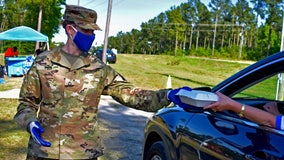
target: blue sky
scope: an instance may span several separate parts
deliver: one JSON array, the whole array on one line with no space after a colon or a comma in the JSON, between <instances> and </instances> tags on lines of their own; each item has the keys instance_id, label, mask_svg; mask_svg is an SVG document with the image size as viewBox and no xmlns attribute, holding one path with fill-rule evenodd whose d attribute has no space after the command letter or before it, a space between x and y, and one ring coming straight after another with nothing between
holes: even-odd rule
<instances>
[{"instance_id":1,"label":"blue sky","mask_svg":"<svg viewBox=\"0 0 284 160\"><path fill-rule=\"evenodd\" d=\"M187 0L112 0L112 9L110 23L109 36L114 36L120 31L125 32L129 32L134 28L140 30L141 23L146 22L151 19L155 17L161 13L167 11L173 6L179 6L181 3L189 1ZM103 31L95 31L96 37L95 41L93 45L101 45L104 40L105 29L107 17L108 4L108 0L66 0L67 4L73 4L83 6L87 8L90 8L98 12L98 18L97 23ZM61 28L59 33L54 36L53 41L60 42L66 42L67 38L65 33L63 29ZM208 2L202 2L206 5L208 5ZM64 12L65 8L62 11Z\"/></svg>"}]
</instances>

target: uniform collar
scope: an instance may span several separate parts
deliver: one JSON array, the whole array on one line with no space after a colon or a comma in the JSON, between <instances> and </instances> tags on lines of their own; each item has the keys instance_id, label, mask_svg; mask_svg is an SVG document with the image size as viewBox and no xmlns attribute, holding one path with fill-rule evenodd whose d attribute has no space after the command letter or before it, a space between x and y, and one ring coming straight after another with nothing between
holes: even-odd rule
<instances>
[{"instance_id":1,"label":"uniform collar","mask_svg":"<svg viewBox=\"0 0 284 160\"><path fill-rule=\"evenodd\" d=\"M70 69L71 70L75 70L84 67L89 66L91 62L91 58L90 56L86 56L86 57L82 55L78 56L78 58L72 65L68 60L63 54L69 54L62 50L62 47L59 47L55 49L55 51L50 53L49 56L52 62L60 65Z\"/></svg>"}]
</instances>

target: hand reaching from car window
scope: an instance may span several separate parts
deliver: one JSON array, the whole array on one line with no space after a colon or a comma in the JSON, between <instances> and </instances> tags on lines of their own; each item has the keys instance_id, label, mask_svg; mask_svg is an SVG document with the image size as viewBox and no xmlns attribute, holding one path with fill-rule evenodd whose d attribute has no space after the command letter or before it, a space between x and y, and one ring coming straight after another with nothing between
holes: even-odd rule
<instances>
[{"instance_id":1,"label":"hand reaching from car window","mask_svg":"<svg viewBox=\"0 0 284 160\"><path fill-rule=\"evenodd\" d=\"M284 128L284 124L281 124L279 120L277 120L276 119L277 117L273 114L263 110L244 104L242 104L219 92L216 92L219 98L218 97L218 101L203 108L206 110L207 109L211 109L214 111L220 111L229 110L233 111L239 115L256 123L268 126L278 128L276 129L280 129ZM280 117L279 119L282 117L280 115Z\"/></svg>"}]
</instances>

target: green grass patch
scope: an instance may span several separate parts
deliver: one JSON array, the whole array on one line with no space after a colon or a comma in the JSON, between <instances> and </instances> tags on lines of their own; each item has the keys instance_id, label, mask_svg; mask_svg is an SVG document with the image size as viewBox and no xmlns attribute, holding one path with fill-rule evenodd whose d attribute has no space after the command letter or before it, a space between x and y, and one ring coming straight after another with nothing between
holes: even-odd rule
<instances>
[{"instance_id":1,"label":"green grass patch","mask_svg":"<svg viewBox=\"0 0 284 160\"><path fill-rule=\"evenodd\" d=\"M0 99L1 106L0 115L0 159L7 160L21 160L25 159L26 155L27 145L29 136L27 132L20 129L17 124L13 121L13 118L16 112L16 108L18 104L18 100L16 99Z\"/></svg>"},{"instance_id":2,"label":"green grass patch","mask_svg":"<svg viewBox=\"0 0 284 160\"><path fill-rule=\"evenodd\" d=\"M172 87L175 88L187 85L187 86L194 87L208 86L212 87L231 75L249 65L247 64L242 64L234 62L226 62L214 61L206 59L202 59L186 57L179 57L164 55L147 55L125 54L118 54L117 63L110 65L114 68L120 73L129 81L140 87L148 89L158 89L166 87L166 84L168 76L171 75L172 79Z\"/></svg>"},{"instance_id":3,"label":"green grass patch","mask_svg":"<svg viewBox=\"0 0 284 160\"><path fill-rule=\"evenodd\" d=\"M5 76L4 78L5 80L5 84L0 84L0 91L4 91L13 89L17 89L20 88L23 80L23 77L9 77Z\"/></svg>"}]
</instances>

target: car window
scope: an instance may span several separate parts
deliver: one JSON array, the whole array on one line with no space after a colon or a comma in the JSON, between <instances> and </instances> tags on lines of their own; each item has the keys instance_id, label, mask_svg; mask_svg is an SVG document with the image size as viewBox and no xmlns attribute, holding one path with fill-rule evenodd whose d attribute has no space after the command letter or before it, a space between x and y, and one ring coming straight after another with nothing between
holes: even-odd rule
<instances>
[{"instance_id":1,"label":"car window","mask_svg":"<svg viewBox=\"0 0 284 160\"><path fill-rule=\"evenodd\" d=\"M262 81L242 91L237 94L236 94L231 98L263 98L271 100L275 100L276 98L277 93L278 79L278 74L277 74ZM283 84L284 82L284 76L283 78Z\"/></svg>"}]
</instances>

